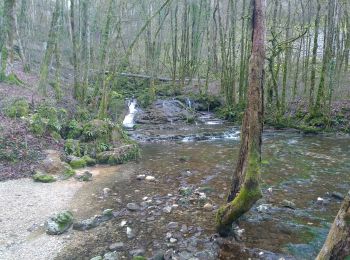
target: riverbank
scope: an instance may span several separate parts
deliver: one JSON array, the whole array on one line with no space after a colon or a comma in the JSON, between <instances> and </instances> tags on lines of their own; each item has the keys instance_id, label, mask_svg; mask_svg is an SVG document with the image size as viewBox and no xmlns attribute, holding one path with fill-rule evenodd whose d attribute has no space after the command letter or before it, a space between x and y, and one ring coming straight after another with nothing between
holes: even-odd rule
<instances>
[{"instance_id":1,"label":"riverbank","mask_svg":"<svg viewBox=\"0 0 350 260\"><path fill-rule=\"evenodd\" d=\"M29 179L12 180L4 182L0 182L0 202L2 209L0 216L0 259L14 260L21 259L32 259L41 260L53 259L66 247L75 243L85 236L77 232L71 232L58 236L54 236L46 234L44 224L49 218L57 213L67 210L72 211L75 220L84 219L102 212L103 208L101 204L96 202L105 200L104 194L104 190L110 189L114 181L121 181L129 178L131 172L125 169L120 169L115 166L104 166L96 168L87 168L93 175L91 182L80 182L74 179L59 181L52 183L39 183Z\"/></svg>"}]
</instances>

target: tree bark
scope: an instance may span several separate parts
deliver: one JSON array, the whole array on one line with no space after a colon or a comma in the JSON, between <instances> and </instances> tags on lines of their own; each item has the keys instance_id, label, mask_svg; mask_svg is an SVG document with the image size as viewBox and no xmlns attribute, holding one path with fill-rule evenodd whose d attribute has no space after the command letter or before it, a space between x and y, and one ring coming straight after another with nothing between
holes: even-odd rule
<instances>
[{"instance_id":1,"label":"tree bark","mask_svg":"<svg viewBox=\"0 0 350 260\"><path fill-rule=\"evenodd\" d=\"M338 260L347 259L350 255L350 190L348 194L343 202L339 211L331 227L330 231L326 240L319 254L315 260L326 260L331 259Z\"/></svg>"},{"instance_id":2,"label":"tree bark","mask_svg":"<svg viewBox=\"0 0 350 260\"><path fill-rule=\"evenodd\" d=\"M230 228L231 224L251 208L256 201L261 197L261 192L259 184L260 176L261 149L263 122L263 86L265 51L265 0L253 0L253 10L252 23L253 27L251 56L249 61L248 88L248 100L247 108L244 115L242 127L241 142L238 163L233 176L231 191L228 197L228 203L219 209L216 218L217 228L220 234L225 235L226 231Z\"/></svg>"}]
</instances>

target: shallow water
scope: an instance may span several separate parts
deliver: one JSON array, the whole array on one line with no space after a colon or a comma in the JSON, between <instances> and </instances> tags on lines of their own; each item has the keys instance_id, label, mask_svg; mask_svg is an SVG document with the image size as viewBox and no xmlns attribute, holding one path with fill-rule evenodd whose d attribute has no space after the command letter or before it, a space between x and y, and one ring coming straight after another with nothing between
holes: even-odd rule
<instances>
[{"instance_id":1,"label":"shallow water","mask_svg":"<svg viewBox=\"0 0 350 260\"><path fill-rule=\"evenodd\" d=\"M160 250L164 251L172 249L183 256L178 259L188 259L193 256L199 259L217 259L220 252L220 259L248 259L243 256L237 256L237 252L230 246L221 246L221 250L213 241L215 209L225 202L237 156L239 147L238 129L231 126L220 125L166 128L156 130L159 138L149 139L151 135L143 131L143 135L148 137L141 142L142 157L138 162L119 166L115 173L107 170L105 186L111 189L112 196L91 201L101 210L112 207L116 212L116 218L102 226L85 233L78 243L67 249L58 259L88 259L99 254L103 256L111 242L122 241L126 245L122 254L126 259L130 259L130 249L144 248L146 256L150 257ZM345 194L350 188L350 136L306 136L293 131L271 131L265 131L263 136L262 171L262 188L264 196L238 223L240 228L244 229L242 241L245 246L252 249L258 249L259 257L252 259L278 259L282 256L286 259L314 259L328 233L329 227L339 208L341 201L334 198L329 194L336 191ZM180 187L191 187L205 193L207 198L205 202L178 194ZM129 202L147 205L141 211L131 212L125 209ZM126 227L120 227L121 220L127 220L127 226L135 230L136 236L131 239L126 237ZM135 179L138 174L152 175L156 178L156 182L139 181ZM286 208L281 205L283 200L295 202L295 209ZM213 211L203 210L203 204L209 201L214 207ZM221 134L209 135L214 132L235 134L235 138L226 138ZM172 231L167 227L170 222L178 222L178 227ZM126 171L130 177L123 180L115 178ZM177 239L176 243L169 243L168 232ZM164 213L163 209L168 206L172 207L172 213ZM210 138L190 139L194 136L205 136ZM180 231L185 224L187 231ZM229 242L233 237L224 240Z\"/></svg>"},{"instance_id":2,"label":"shallow water","mask_svg":"<svg viewBox=\"0 0 350 260\"><path fill-rule=\"evenodd\" d=\"M312 259L317 253L328 231L329 224L333 219L340 205L340 201L331 197L329 193L336 191L346 194L350 187L350 138L336 136L307 136L294 132L279 132L269 131L264 134L262 158L263 162L262 183L265 198L259 203L272 204L276 209L266 213L249 212L239 223L240 227L245 229L244 240L246 246L292 255L299 259ZM239 145L239 140L226 139L201 142L177 143L150 143L142 145L142 167L153 173L165 183L169 191L177 190L179 186L193 185L197 187L205 187L214 205L219 205L224 202L237 156ZM197 215L189 224L197 223L209 233L214 232L213 225L213 219ZM296 210L281 208L280 204L285 199L294 202L296 206ZM185 178L184 172L189 172L194 174ZM268 192L267 188L272 188L272 193Z\"/></svg>"}]
</instances>

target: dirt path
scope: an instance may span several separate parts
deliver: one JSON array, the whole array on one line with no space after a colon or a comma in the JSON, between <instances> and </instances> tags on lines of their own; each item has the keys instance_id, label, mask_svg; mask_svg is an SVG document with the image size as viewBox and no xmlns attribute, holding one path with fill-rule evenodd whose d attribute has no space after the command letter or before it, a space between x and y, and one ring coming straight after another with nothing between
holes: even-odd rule
<instances>
[{"instance_id":1,"label":"dirt path","mask_svg":"<svg viewBox=\"0 0 350 260\"><path fill-rule=\"evenodd\" d=\"M127 174L118 174L118 167L103 167L90 169L93 174L93 181L86 183L79 182L74 179L47 184L36 183L29 179L12 180L4 182L0 182L0 203L1 207L0 218L0 259L12 260L23 259L30 259L41 260L54 259L59 252L67 245L78 239L81 234L70 231L60 236L50 236L45 233L44 226L45 221L51 216L56 213L65 210L71 210L78 219L90 216L100 211L100 205L95 203L94 198L100 196L104 188L112 184L111 177L116 181L127 176Z\"/></svg>"}]
</instances>

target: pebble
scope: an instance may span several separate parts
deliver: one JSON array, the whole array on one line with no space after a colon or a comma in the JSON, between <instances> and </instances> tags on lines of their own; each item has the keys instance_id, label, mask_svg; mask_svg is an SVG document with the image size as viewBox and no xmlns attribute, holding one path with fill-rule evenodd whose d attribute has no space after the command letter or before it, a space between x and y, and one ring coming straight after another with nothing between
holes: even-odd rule
<instances>
[{"instance_id":1,"label":"pebble","mask_svg":"<svg viewBox=\"0 0 350 260\"><path fill-rule=\"evenodd\" d=\"M206 203L203 207L204 209L208 211L212 211L213 209L213 205L209 203Z\"/></svg>"},{"instance_id":2,"label":"pebble","mask_svg":"<svg viewBox=\"0 0 350 260\"><path fill-rule=\"evenodd\" d=\"M141 175L137 175L136 179L137 177L137 180L144 180L146 177L146 175L142 174Z\"/></svg>"},{"instance_id":3,"label":"pebble","mask_svg":"<svg viewBox=\"0 0 350 260\"><path fill-rule=\"evenodd\" d=\"M170 243L176 243L177 241L177 239L175 238L170 238L169 242L170 240Z\"/></svg>"},{"instance_id":4,"label":"pebble","mask_svg":"<svg viewBox=\"0 0 350 260\"><path fill-rule=\"evenodd\" d=\"M108 252L104 254L103 260L118 260L119 258L119 256L117 252Z\"/></svg>"},{"instance_id":5,"label":"pebble","mask_svg":"<svg viewBox=\"0 0 350 260\"><path fill-rule=\"evenodd\" d=\"M120 224L121 227L124 227L127 223L127 221L126 220L122 220Z\"/></svg>"},{"instance_id":6,"label":"pebble","mask_svg":"<svg viewBox=\"0 0 350 260\"><path fill-rule=\"evenodd\" d=\"M104 188L103 191L104 196L108 196L111 191L111 189L109 188Z\"/></svg>"},{"instance_id":7,"label":"pebble","mask_svg":"<svg viewBox=\"0 0 350 260\"><path fill-rule=\"evenodd\" d=\"M134 203L128 203L126 207L131 211L136 211L140 210L140 206L138 204Z\"/></svg>"},{"instance_id":8,"label":"pebble","mask_svg":"<svg viewBox=\"0 0 350 260\"><path fill-rule=\"evenodd\" d=\"M123 250L124 246L124 243L122 242L118 242L114 243L109 246L109 250L114 251L118 251Z\"/></svg>"},{"instance_id":9,"label":"pebble","mask_svg":"<svg viewBox=\"0 0 350 260\"><path fill-rule=\"evenodd\" d=\"M172 207L171 206L167 206L163 208L163 212L166 213L171 213L172 209Z\"/></svg>"},{"instance_id":10,"label":"pebble","mask_svg":"<svg viewBox=\"0 0 350 260\"><path fill-rule=\"evenodd\" d=\"M131 239L135 237L135 234L133 230L129 227L127 227L126 232L128 238Z\"/></svg>"},{"instance_id":11,"label":"pebble","mask_svg":"<svg viewBox=\"0 0 350 260\"><path fill-rule=\"evenodd\" d=\"M179 226L177 222L170 222L169 224L168 222L167 229L175 229Z\"/></svg>"},{"instance_id":12,"label":"pebble","mask_svg":"<svg viewBox=\"0 0 350 260\"><path fill-rule=\"evenodd\" d=\"M180 230L180 232L184 233L188 231L187 225L183 224Z\"/></svg>"},{"instance_id":13,"label":"pebble","mask_svg":"<svg viewBox=\"0 0 350 260\"><path fill-rule=\"evenodd\" d=\"M140 249L136 249L129 251L129 254L134 257L135 256L143 256L145 254L145 250L142 248L138 248Z\"/></svg>"},{"instance_id":14,"label":"pebble","mask_svg":"<svg viewBox=\"0 0 350 260\"><path fill-rule=\"evenodd\" d=\"M145 180L151 182L153 182L157 179L153 176L147 176L145 179Z\"/></svg>"}]
</instances>

